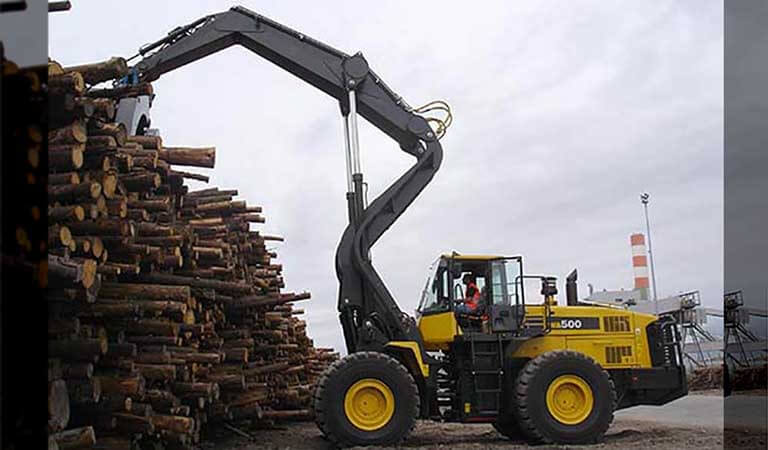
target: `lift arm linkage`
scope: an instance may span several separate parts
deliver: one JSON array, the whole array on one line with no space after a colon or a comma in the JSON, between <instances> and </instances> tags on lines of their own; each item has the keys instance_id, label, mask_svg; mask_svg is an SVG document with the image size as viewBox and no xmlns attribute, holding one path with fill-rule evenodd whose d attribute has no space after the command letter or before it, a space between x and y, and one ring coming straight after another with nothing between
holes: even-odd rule
<instances>
[{"instance_id":1,"label":"lift arm linkage","mask_svg":"<svg viewBox=\"0 0 768 450\"><path fill-rule=\"evenodd\" d=\"M343 234L336 253L336 270L340 285L338 307L348 351L379 349L390 340L421 340L412 318L402 312L373 267L369 257L369 250L379 238L398 218L432 179L442 162L442 149L434 132L425 118L417 114L371 70L362 54L348 55L303 34L242 7L234 7L227 11L207 16L171 31L165 38L141 48L139 52L143 59L134 66L140 80L153 81L165 73L236 44L243 46L338 100L347 130L357 113L397 142L402 150L416 158L415 164L367 207L363 208L362 177L357 163L348 164L348 191L347 196L350 222Z\"/></svg>"}]
</instances>

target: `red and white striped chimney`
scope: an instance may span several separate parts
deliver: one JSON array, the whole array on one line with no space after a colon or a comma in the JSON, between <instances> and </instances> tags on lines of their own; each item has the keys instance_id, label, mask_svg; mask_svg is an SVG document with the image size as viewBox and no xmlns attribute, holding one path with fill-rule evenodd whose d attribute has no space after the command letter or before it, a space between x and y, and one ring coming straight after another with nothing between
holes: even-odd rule
<instances>
[{"instance_id":1,"label":"red and white striped chimney","mask_svg":"<svg viewBox=\"0 0 768 450\"><path fill-rule=\"evenodd\" d=\"M634 287L637 291L643 289L647 292L650 286L649 279L648 261L644 234L640 233L630 235L630 240L632 252L632 262L634 274Z\"/></svg>"}]
</instances>

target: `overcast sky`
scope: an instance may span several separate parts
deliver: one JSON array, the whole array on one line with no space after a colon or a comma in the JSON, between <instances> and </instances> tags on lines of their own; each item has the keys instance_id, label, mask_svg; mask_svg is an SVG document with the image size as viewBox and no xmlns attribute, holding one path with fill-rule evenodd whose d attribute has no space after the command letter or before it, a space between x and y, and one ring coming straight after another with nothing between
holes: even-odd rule
<instances>
[{"instance_id":1,"label":"overcast sky","mask_svg":"<svg viewBox=\"0 0 768 450\"><path fill-rule=\"evenodd\" d=\"M242 1L242 5L346 52L362 51L377 74L414 107L438 98L450 103L455 121L442 141L445 153L441 169L423 193L372 250L375 265L405 312L415 309L430 263L441 252L523 254L527 273L556 275L560 282L574 266L579 269L580 293L586 295L588 282L598 289L632 288L630 234L645 230L639 194L648 190L659 296L700 289L705 305L721 308L723 287L723 10L721 1L486 1L473 3L437 1L354 2ZM263 207L268 222L255 228L284 236L287 242L276 246L289 291L311 290L312 299L302 304L316 344L344 349L336 312L337 283L333 264L336 245L346 224L344 153L338 105L333 99L238 46L176 70L156 81L152 122L168 145L217 146L216 168L209 171L212 186L238 189L242 199ZM141 45L162 38L170 29L234 5L224 1L79 1L68 12L49 16L50 56L66 66L134 54ZM363 120L360 136L363 168L373 199L414 162L390 140Z\"/></svg>"}]
</instances>

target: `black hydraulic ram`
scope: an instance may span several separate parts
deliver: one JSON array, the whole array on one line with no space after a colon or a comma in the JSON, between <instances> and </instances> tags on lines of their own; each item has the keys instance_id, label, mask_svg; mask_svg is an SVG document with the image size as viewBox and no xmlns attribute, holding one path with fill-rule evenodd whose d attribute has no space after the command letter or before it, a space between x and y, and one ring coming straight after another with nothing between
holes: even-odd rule
<instances>
[{"instance_id":1,"label":"black hydraulic ram","mask_svg":"<svg viewBox=\"0 0 768 450\"><path fill-rule=\"evenodd\" d=\"M443 153L437 137L425 118L417 114L372 71L361 53L348 55L303 34L242 7L235 7L225 12L204 17L188 25L174 29L165 38L142 47L139 53L144 58L134 66L140 80L152 81L167 72L233 45L241 45L275 64L338 100L342 114L347 166L347 199L349 223L342 236L336 252L336 270L339 283L338 308L347 346L349 352L380 349L388 340L420 341L420 336L412 318L402 312L374 268L369 257L369 250L381 236L401 215L431 180L441 165ZM363 201L363 177L360 164L357 122L358 114L396 141L402 150L416 158L415 164L366 208Z\"/></svg>"}]
</instances>

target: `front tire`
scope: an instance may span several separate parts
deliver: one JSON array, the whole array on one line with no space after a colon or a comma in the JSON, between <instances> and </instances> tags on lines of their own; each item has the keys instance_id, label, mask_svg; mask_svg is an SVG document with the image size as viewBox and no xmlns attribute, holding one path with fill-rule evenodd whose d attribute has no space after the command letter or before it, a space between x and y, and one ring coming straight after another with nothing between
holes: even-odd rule
<instances>
[{"instance_id":1,"label":"front tire","mask_svg":"<svg viewBox=\"0 0 768 450\"><path fill-rule=\"evenodd\" d=\"M528 362L518 376L516 386L517 413L522 431L534 441L552 444L588 444L600 442L612 421L615 403L615 389L610 376L591 358L581 353L568 350L560 350L545 353Z\"/></svg>"},{"instance_id":2,"label":"front tire","mask_svg":"<svg viewBox=\"0 0 768 450\"><path fill-rule=\"evenodd\" d=\"M330 366L318 381L313 404L315 420L318 427L328 439L338 446L394 445L406 438L413 428L419 413L419 395L417 387L412 376L400 362L388 355L376 352L359 352L347 356Z\"/></svg>"}]
</instances>

